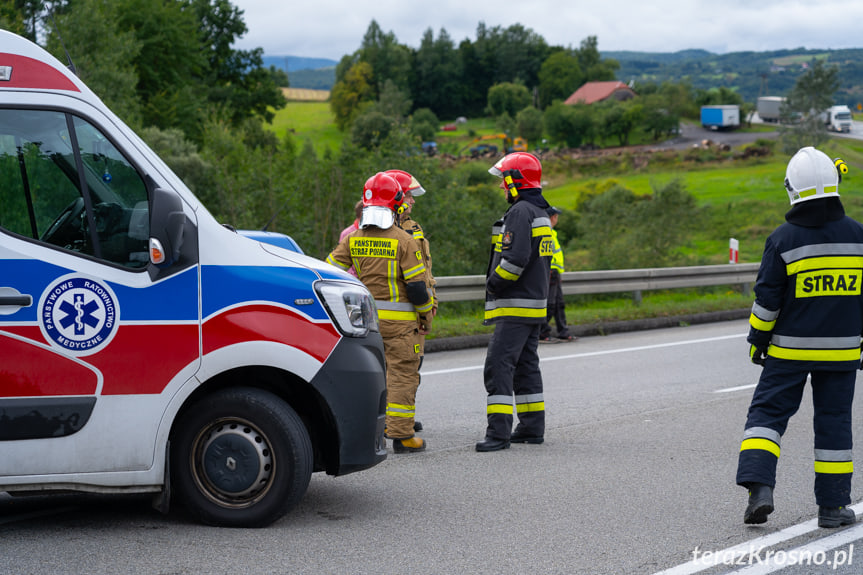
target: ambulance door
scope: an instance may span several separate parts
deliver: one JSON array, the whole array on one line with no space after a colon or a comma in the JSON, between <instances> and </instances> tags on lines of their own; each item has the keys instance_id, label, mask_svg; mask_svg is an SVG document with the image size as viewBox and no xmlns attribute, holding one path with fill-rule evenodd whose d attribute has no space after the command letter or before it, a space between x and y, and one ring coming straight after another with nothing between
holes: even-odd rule
<instances>
[{"instance_id":1,"label":"ambulance door","mask_svg":"<svg viewBox=\"0 0 863 575\"><path fill-rule=\"evenodd\" d=\"M141 470L152 468L156 430L172 391L195 372L199 359L197 245L193 220L183 217L183 247L165 267L154 266L148 257L152 226L163 228L163 222L151 222L154 197L173 194L159 188L145 159L135 154L134 144L106 128L111 122L95 113L89 119L68 110L22 107L0 109L0 453L0 477ZM173 195L175 209L184 210L180 198Z\"/></svg>"}]
</instances>

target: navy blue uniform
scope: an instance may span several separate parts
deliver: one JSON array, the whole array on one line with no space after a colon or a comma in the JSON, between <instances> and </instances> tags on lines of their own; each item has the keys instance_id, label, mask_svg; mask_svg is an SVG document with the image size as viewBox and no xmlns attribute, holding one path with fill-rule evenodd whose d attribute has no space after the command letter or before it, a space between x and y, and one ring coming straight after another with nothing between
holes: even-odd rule
<instances>
[{"instance_id":1,"label":"navy blue uniform","mask_svg":"<svg viewBox=\"0 0 863 575\"><path fill-rule=\"evenodd\" d=\"M548 206L539 189L519 191L520 199L511 206L502 220L495 223L486 286L485 323L495 323L495 330L488 347L484 371L484 379L487 392L487 438L510 440L513 420L513 393L519 420L519 432L530 436L543 437L545 421L543 389L537 350L540 329L546 317L550 260L553 250L550 220L545 210Z\"/></svg>"},{"instance_id":2,"label":"navy blue uniform","mask_svg":"<svg viewBox=\"0 0 863 575\"><path fill-rule=\"evenodd\" d=\"M789 419L799 407L807 377L811 374L814 409L814 447L815 495L818 506L839 507L850 504L851 477L853 470L852 455L851 410L857 369L860 365L860 347L863 330L863 296L861 290L863 271L863 225L846 216L838 197L813 200L794 205L786 216L787 222L775 230L767 239L755 288L756 298L750 318L749 342L758 355L766 355L764 366L749 409L738 464L737 483L748 488L753 482L774 486L781 441Z\"/></svg>"}]
</instances>

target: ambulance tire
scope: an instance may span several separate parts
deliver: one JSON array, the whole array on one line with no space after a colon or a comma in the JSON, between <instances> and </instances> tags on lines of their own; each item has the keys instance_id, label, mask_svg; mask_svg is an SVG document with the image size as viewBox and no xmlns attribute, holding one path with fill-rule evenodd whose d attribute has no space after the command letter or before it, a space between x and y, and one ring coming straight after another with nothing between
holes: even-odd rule
<instances>
[{"instance_id":1,"label":"ambulance tire","mask_svg":"<svg viewBox=\"0 0 863 575\"><path fill-rule=\"evenodd\" d=\"M200 521L212 525L236 527L263 527L280 518L299 502L308 487L313 467L313 451L307 430L297 413L284 401L270 392L253 388L234 388L220 391L205 397L180 416L171 440L171 463L172 486L180 502Z\"/></svg>"}]
</instances>

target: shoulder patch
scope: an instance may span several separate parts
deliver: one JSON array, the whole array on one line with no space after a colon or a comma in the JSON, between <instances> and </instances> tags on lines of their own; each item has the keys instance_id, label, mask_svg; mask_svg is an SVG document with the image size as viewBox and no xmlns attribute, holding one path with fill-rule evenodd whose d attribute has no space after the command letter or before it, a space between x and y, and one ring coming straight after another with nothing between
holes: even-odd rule
<instances>
[{"instance_id":1,"label":"shoulder patch","mask_svg":"<svg viewBox=\"0 0 863 575\"><path fill-rule=\"evenodd\" d=\"M501 240L501 244L507 246L512 244L513 238L513 234L511 231L507 231L502 234Z\"/></svg>"}]
</instances>

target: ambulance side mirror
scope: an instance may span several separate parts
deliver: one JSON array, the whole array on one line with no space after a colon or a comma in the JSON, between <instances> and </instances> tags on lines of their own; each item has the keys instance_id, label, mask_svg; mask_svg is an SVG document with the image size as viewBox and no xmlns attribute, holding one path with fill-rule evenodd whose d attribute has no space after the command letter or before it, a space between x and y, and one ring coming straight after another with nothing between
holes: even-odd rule
<instances>
[{"instance_id":1,"label":"ambulance side mirror","mask_svg":"<svg viewBox=\"0 0 863 575\"><path fill-rule=\"evenodd\" d=\"M150 204L150 226L149 249L150 262L160 268L168 267L180 258L183 236L183 232L186 221L186 217L183 210L183 203L179 196L170 190L158 188L152 192Z\"/></svg>"}]
</instances>

